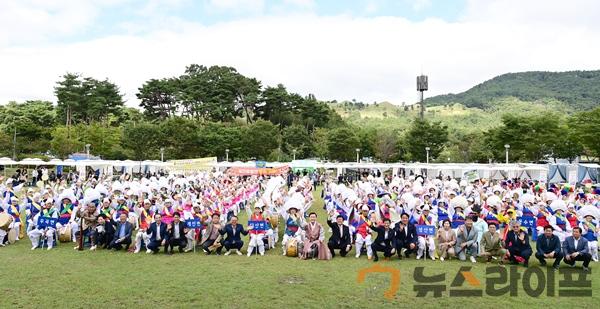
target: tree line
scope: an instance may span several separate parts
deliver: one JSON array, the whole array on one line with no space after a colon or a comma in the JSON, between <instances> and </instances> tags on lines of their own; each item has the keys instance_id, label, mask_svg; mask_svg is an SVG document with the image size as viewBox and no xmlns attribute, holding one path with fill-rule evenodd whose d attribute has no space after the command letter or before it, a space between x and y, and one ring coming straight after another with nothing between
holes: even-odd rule
<instances>
[{"instance_id":1,"label":"tree line","mask_svg":"<svg viewBox=\"0 0 600 309\"><path fill-rule=\"evenodd\" d=\"M287 161L293 159L318 158L335 161L355 161L358 148L360 157L382 162L411 161L426 162L428 146L430 162L473 162L504 161L505 144L510 144L509 155L511 162L537 162L554 158L566 158L572 160L581 154L600 157L600 144L594 136L600 120L600 108L564 116L550 112L539 115L504 115L501 126L476 133L451 132L443 123L414 119L407 130L377 130L348 124L330 106L330 102L320 101L312 93L304 96L288 91L284 85L264 86L257 79L244 76L232 67L216 66L208 67L194 64L187 67L181 76L149 80L139 87L136 95L140 102L140 109L127 107L119 87L107 79L99 80L67 72L55 85L56 104L44 101L10 102L0 108L0 156L17 157L65 158L72 153L85 151L85 144L90 144L91 153L106 159L158 160L163 148L165 160L212 156L224 159L228 149L229 160L250 160Z\"/></svg>"}]
</instances>

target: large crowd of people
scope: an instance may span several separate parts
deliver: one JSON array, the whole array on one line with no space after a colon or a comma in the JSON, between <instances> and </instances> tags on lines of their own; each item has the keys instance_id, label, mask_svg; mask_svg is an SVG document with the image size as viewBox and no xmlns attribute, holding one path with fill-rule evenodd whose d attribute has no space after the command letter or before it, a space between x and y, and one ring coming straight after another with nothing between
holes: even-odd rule
<instances>
[{"instance_id":1,"label":"large crowd of people","mask_svg":"<svg viewBox=\"0 0 600 309\"><path fill-rule=\"evenodd\" d=\"M264 255L266 250L278 249L285 256L325 260L353 253L356 259L364 255L370 260L411 258L443 261L455 258L462 261L522 264L527 267L533 254L542 266L550 261L555 270L563 263L573 266L578 261L582 261L583 270L589 270L590 261L598 262L597 236L600 231L600 189L590 183L577 185L552 184L526 179L487 180L479 179L469 181L440 177L432 179L417 175L402 177L364 174L356 179L335 179L322 176L234 176L219 172L202 172L191 175L147 175L136 179L126 174L115 180L97 177L81 180L49 182L41 188L29 187L25 181L13 178L2 180L0 210L0 246L17 241L26 235L31 242L31 249L52 249L60 242L91 250L106 249L154 254L163 251L167 254L200 250L206 254L242 255L245 239L248 243L246 255ZM326 216L327 225L319 224L316 209L322 207ZM247 211L248 222L244 225L237 216ZM322 189L313 194L316 185L322 182ZM322 199L314 200L313 195L320 195Z\"/></svg>"}]
</instances>

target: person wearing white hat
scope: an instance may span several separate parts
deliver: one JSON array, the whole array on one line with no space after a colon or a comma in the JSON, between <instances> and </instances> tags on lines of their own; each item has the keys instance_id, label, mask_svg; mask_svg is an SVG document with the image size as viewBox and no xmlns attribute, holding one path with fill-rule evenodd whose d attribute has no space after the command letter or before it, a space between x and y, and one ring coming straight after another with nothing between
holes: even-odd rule
<instances>
[{"instance_id":1,"label":"person wearing white hat","mask_svg":"<svg viewBox=\"0 0 600 309\"><path fill-rule=\"evenodd\" d=\"M427 246L431 260L435 260L436 249L434 239L435 241L435 236L425 235L418 235L418 242L417 259L421 258ZM418 225L423 225L432 226L436 227L436 221L434 217L430 213L430 205L421 205L421 213L418 217Z\"/></svg>"},{"instance_id":2,"label":"person wearing white hat","mask_svg":"<svg viewBox=\"0 0 600 309\"><path fill-rule=\"evenodd\" d=\"M7 214L11 215L14 218L8 228L14 230L16 236L15 241L19 240L20 227L21 225L19 199L16 196L12 196L9 200L9 204L7 206Z\"/></svg>"},{"instance_id":3,"label":"person wearing white hat","mask_svg":"<svg viewBox=\"0 0 600 309\"><path fill-rule=\"evenodd\" d=\"M250 257L257 246L258 250L261 256L265 254L265 248L263 239L265 236L265 230L261 230L255 229L249 223L248 228L250 235L250 239L247 251L247 256ZM249 221L260 222L265 222L266 226L266 220L263 216L261 212L261 205L257 202L254 207L254 210L252 214L249 218Z\"/></svg>"},{"instance_id":4,"label":"person wearing white hat","mask_svg":"<svg viewBox=\"0 0 600 309\"><path fill-rule=\"evenodd\" d=\"M302 231L301 227L303 224L303 220L302 215L298 213L299 211L298 206L292 204L287 207L287 211L282 207L280 211L281 215L285 221L285 228L281 244L282 244L282 255L287 255L287 246L291 239L295 239L297 246L302 242Z\"/></svg>"},{"instance_id":5,"label":"person wearing white hat","mask_svg":"<svg viewBox=\"0 0 600 309\"><path fill-rule=\"evenodd\" d=\"M356 227L355 230L356 231L355 238L355 257L359 259L361 252L363 244L366 246L367 256L368 260L371 260L373 256L372 246L372 239L371 230L369 227L368 217L369 211L369 206L365 205L361 205L361 213L357 221L352 224Z\"/></svg>"},{"instance_id":6,"label":"person wearing white hat","mask_svg":"<svg viewBox=\"0 0 600 309\"><path fill-rule=\"evenodd\" d=\"M586 214L583 221L579 224L582 229L582 236L588 240L588 245L592 260L595 262L598 262L598 235L600 232L600 228L598 222L595 217L591 214Z\"/></svg>"},{"instance_id":7,"label":"person wearing white hat","mask_svg":"<svg viewBox=\"0 0 600 309\"><path fill-rule=\"evenodd\" d=\"M40 237L42 236L46 237L47 246L47 250L51 250L54 245L54 238L56 230L52 227L47 227L43 228L37 225L40 217L51 218L58 218L58 214L56 210L53 206L54 202L52 199L47 199L44 203L43 209L34 217L32 221L34 228L30 231L27 234L32 244L32 250L35 250L39 245Z\"/></svg>"},{"instance_id":8,"label":"person wearing white hat","mask_svg":"<svg viewBox=\"0 0 600 309\"><path fill-rule=\"evenodd\" d=\"M563 213L564 209L560 208L553 209L555 213L551 217L549 221L550 225L554 228L554 234L558 236L562 243L568 235L569 237L572 229L569 222L566 217Z\"/></svg>"}]
</instances>

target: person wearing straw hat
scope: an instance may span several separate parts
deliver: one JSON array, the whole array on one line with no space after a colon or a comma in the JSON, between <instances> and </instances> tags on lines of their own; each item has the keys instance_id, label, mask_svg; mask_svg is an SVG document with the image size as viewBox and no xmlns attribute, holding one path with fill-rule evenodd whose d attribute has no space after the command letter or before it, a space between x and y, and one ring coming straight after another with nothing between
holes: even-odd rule
<instances>
[{"instance_id":1,"label":"person wearing straw hat","mask_svg":"<svg viewBox=\"0 0 600 309\"><path fill-rule=\"evenodd\" d=\"M300 201L291 199L285 206L280 209L280 213L285 221L285 228L281 244L282 244L282 255L286 256L287 250L287 245L290 240L295 239L297 244L300 244L302 240L302 232L301 228L303 220L302 215L298 213L301 207Z\"/></svg>"}]
</instances>

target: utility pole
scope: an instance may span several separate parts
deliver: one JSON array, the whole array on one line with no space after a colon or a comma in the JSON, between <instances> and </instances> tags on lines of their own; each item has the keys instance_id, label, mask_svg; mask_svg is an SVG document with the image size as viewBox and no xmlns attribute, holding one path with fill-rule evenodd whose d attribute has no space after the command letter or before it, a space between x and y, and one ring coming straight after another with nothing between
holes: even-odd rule
<instances>
[{"instance_id":1,"label":"utility pole","mask_svg":"<svg viewBox=\"0 0 600 309\"><path fill-rule=\"evenodd\" d=\"M424 118L424 91L428 91L428 76L424 75L419 75L421 76L417 76L417 91L419 91L420 95L420 119L423 120Z\"/></svg>"},{"instance_id":2,"label":"utility pole","mask_svg":"<svg viewBox=\"0 0 600 309\"><path fill-rule=\"evenodd\" d=\"M17 160L16 153L16 138L17 134L16 125L14 129L13 144L13 160L15 161Z\"/></svg>"}]
</instances>

